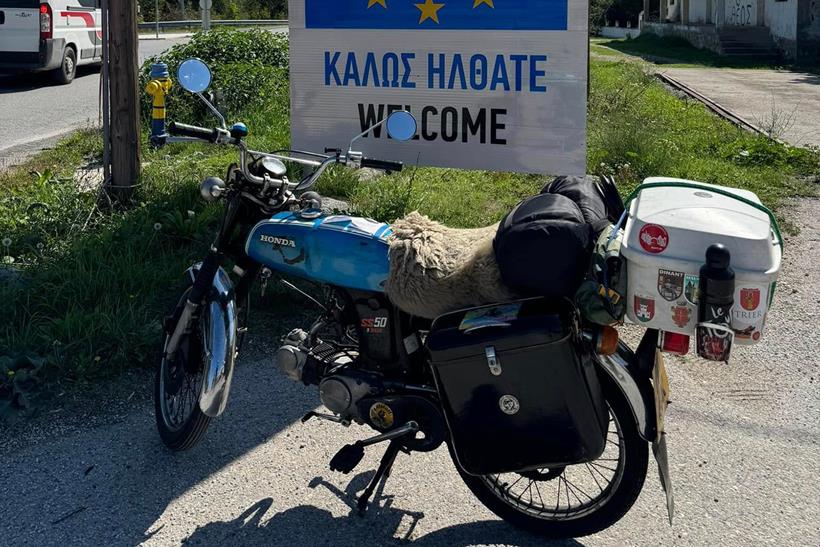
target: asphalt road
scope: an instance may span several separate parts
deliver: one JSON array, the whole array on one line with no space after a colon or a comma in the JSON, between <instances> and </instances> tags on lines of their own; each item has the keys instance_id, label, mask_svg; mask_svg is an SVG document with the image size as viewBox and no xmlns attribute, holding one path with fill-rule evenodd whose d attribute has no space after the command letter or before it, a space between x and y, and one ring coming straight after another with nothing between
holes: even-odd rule
<instances>
[{"instance_id":1,"label":"asphalt road","mask_svg":"<svg viewBox=\"0 0 820 547\"><path fill-rule=\"evenodd\" d=\"M77 77L70 85L62 86L52 83L48 74L40 73L13 75L0 75L0 168L16 163L21 158L44 147L50 146L61 136L75 129L91 125L98 126L99 114L100 77L98 67L78 67ZM147 57L158 54L175 44L187 41L186 37L177 36L161 40L141 39L139 43L139 56L140 64Z\"/></svg>"},{"instance_id":2,"label":"asphalt road","mask_svg":"<svg viewBox=\"0 0 820 547\"><path fill-rule=\"evenodd\" d=\"M488 545L546 545L543 541L513 529L484 509L461 483L444 449L431 454L400 455L386 488L365 519L350 515L355 492L361 491L378 460L372 451L351 477L330 472L326 464L338 448L369 432L320 422L299 423L298 418L317 403L316 392L283 378L270 359L276 342L246 351L237 371L230 405L199 446L183 454L171 454L162 447L154 428L148 378L130 376L112 393L87 401L82 409L48 415L18 429L0 431L0 543L7 545L174 545L185 542L202 545L406 545L435 546ZM809 199L790 208L801 234L787 239L785 261L774 308L771 312L764 344L737 350L729 367L686 358L669 360L673 402L668 415L671 468L678 509L673 527L667 523L663 496L653 467L637 504L621 522L601 534L555 545L613 546L638 545L804 546L820 544L820 394L817 390L820 262L820 201Z\"/></svg>"}]
</instances>

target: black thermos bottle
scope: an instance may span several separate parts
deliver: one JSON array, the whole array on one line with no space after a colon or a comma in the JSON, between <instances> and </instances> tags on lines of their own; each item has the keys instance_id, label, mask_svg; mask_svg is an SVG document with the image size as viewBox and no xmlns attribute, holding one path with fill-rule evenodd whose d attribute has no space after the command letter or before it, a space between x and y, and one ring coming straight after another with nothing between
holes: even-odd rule
<instances>
[{"instance_id":1,"label":"black thermos bottle","mask_svg":"<svg viewBox=\"0 0 820 547\"><path fill-rule=\"evenodd\" d=\"M702 357L713 360L722 361L728 360L733 336L729 330L731 326L731 315L734 302L735 282L735 274L730 266L731 256L729 251L721 244L713 244L706 250L706 263L700 268L700 288L698 318L698 354ZM718 329L701 326L707 324L725 327L725 329Z\"/></svg>"}]
</instances>

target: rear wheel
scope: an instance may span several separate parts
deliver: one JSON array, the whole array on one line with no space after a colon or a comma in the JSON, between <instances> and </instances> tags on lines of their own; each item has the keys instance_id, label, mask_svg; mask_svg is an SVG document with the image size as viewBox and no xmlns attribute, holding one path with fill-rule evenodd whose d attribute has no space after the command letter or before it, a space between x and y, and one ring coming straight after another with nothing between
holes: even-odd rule
<instances>
[{"instance_id":1,"label":"rear wheel","mask_svg":"<svg viewBox=\"0 0 820 547\"><path fill-rule=\"evenodd\" d=\"M64 48L62 64L51 73L58 84L68 84L72 82L76 75L77 63L77 58L76 53L72 47L68 46Z\"/></svg>"},{"instance_id":2,"label":"rear wheel","mask_svg":"<svg viewBox=\"0 0 820 547\"><path fill-rule=\"evenodd\" d=\"M545 537L556 538L578 537L598 532L609 527L623 517L635 502L643 486L648 466L648 445L639 435L631 412L620 394L611 394L607 399L609 422L605 451L599 458L591 462L570 466L496 475L472 476L459 469L462 478L473 493L488 509L512 524Z\"/></svg>"},{"instance_id":3,"label":"rear wheel","mask_svg":"<svg viewBox=\"0 0 820 547\"><path fill-rule=\"evenodd\" d=\"M196 445L205 434L211 419L200 410L199 401L204 382L205 354L203 342L207 319L207 313L193 320L190 329L182 337L177 351L173 357L166 357L165 352L170 336L166 336L162 357L156 371L154 389L155 414L158 431L163 442L167 447L175 451L187 450ZM187 291L180 301L185 303Z\"/></svg>"}]
</instances>

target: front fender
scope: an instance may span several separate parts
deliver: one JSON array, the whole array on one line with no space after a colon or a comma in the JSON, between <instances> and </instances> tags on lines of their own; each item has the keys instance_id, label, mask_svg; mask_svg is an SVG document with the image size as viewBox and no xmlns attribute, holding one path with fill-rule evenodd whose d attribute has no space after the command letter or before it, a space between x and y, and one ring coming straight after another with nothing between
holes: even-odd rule
<instances>
[{"instance_id":1,"label":"front fender","mask_svg":"<svg viewBox=\"0 0 820 547\"><path fill-rule=\"evenodd\" d=\"M220 266L213 280L212 288L200 313L200 319L203 323L203 342L205 358L204 367L204 379L199 398L199 405L202 412L209 417L218 417L226 407L231 384L236 356L237 324L237 312L233 284L228 274ZM197 263L187 270L187 274L193 282L202 264Z\"/></svg>"},{"instance_id":2,"label":"front fender","mask_svg":"<svg viewBox=\"0 0 820 547\"><path fill-rule=\"evenodd\" d=\"M638 357L625 343L620 342L617 351L612 355L595 355L599 367L621 392L629 405L638 427L638 431L642 438L649 442L655 442L657 428L654 393L651 383L648 377L639 370Z\"/></svg>"}]
</instances>

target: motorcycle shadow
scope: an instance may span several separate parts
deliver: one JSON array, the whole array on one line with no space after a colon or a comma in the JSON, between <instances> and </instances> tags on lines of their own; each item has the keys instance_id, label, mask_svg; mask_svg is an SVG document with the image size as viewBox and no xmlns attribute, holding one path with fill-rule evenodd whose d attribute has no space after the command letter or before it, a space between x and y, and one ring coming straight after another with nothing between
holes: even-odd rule
<instances>
[{"instance_id":1,"label":"motorcycle shadow","mask_svg":"<svg viewBox=\"0 0 820 547\"><path fill-rule=\"evenodd\" d=\"M337 546L384 545L412 545L422 547L455 547L480 544L496 544L526 546L583 547L581 543L573 539L548 541L518 530L503 522L490 520L459 524L440 529L420 537L414 537L418 523L425 517L424 513L405 510L394 506L394 497L383 493L383 482L376 491L366 516L359 516L356 510L356 497L366 486L372 477L373 470L355 475L343 491L321 477L313 478L310 488L324 487L350 508L349 514L337 517L327 510L308 505L299 506L277 513L265 520L266 515L274 503L273 498L264 498L254 504L233 520L212 522L196 529L183 543L201 545L272 545L311 546L324 544Z\"/></svg>"}]
</instances>

